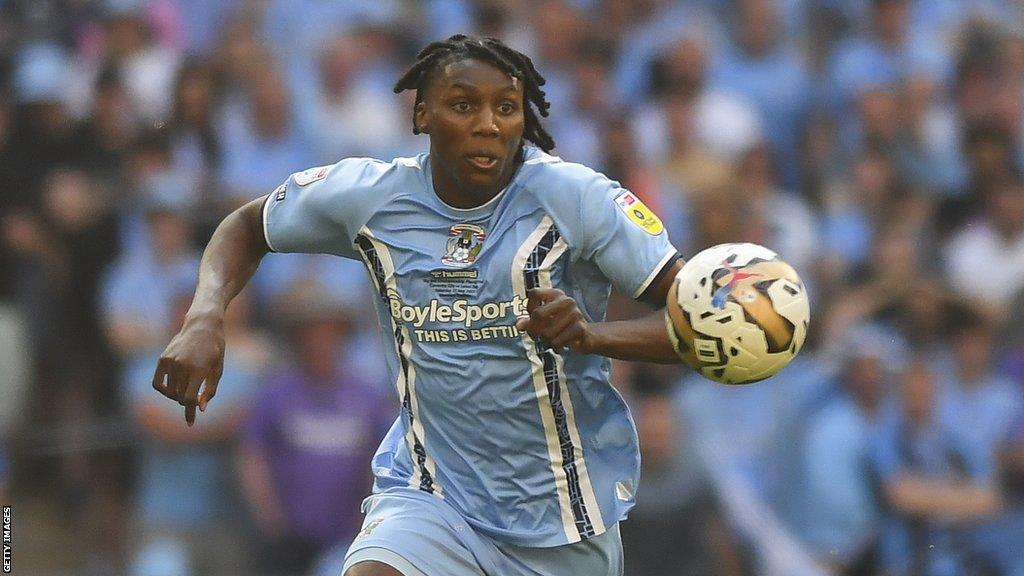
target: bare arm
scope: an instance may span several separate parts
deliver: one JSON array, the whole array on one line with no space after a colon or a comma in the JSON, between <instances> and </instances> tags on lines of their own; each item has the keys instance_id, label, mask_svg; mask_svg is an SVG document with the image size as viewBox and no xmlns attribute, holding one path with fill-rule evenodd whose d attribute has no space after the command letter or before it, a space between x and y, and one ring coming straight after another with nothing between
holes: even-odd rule
<instances>
[{"instance_id":1,"label":"bare arm","mask_svg":"<svg viewBox=\"0 0 1024 576\"><path fill-rule=\"evenodd\" d=\"M243 448L239 451L236 462L241 486L255 518L261 529L269 536L279 536L284 533L287 527L287 518L273 483L270 465L265 455L260 450Z\"/></svg>"},{"instance_id":2,"label":"bare arm","mask_svg":"<svg viewBox=\"0 0 1024 576\"><path fill-rule=\"evenodd\" d=\"M212 319L221 320L230 301L243 289L257 269L259 263L269 250L262 229L262 210L266 197L262 197L246 204L227 216L217 228L208 244L201 261L197 288L192 304L187 314L185 323Z\"/></svg>"},{"instance_id":3,"label":"bare arm","mask_svg":"<svg viewBox=\"0 0 1024 576\"><path fill-rule=\"evenodd\" d=\"M167 444L189 445L212 444L229 441L234 438L244 417L244 411L235 409L226 414L219 414L215 421L207 421L204 425L191 429L181 428L178 420L170 415L163 409L155 404L159 399L139 406L134 409L134 415L143 432Z\"/></svg>"},{"instance_id":4,"label":"bare arm","mask_svg":"<svg viewBox=\"0 0 1024 576\"><path fill-rule=\"evenodd\" d=\"M184 406L186 422L191 426L195 418L196 407L203 411L214 396L223 368L225 346L223 320L227 306L249 281L264 255L269 251L262 229L262 208L265 197L248 203L227 216L216 229L203 255L200 265L197 289L181 330L171 341L161 356L154 375L153 385L156 390Z\"/></svg>"},{"instance_id":5,"label":"bare arm","mask_svg":"<svg viewBox=\"0 0 1024 576\"><path fill-rule=\"evenodd\" d=\"M681 358L676 353L668 337L663 310L667 295L675 276L682 267L682 261L677 261L643 296L642 300L658 309L654 312L639 318L621 321L592 323L586 322L575 301L557 289L530 289L527 308L531 316L517 321L517 327L542 340L557 351L567 346L579 353L600 355L623 360L662 363L682 363Z\"/></svg>"},{"instance_id":6,"label":"bare arm","mask_svg":"<svg viewBox=\"0 0 1024 576\"><path fill-rule=\"evenodd\" d=\"M903 474L885 485L885 492L888 500L900 512L911 515L940 516L965 521L981 519L992 515L1000 508L1000 496L991 486L966 483L937 482L913 475Z\"/></svg>"}]
</instances>

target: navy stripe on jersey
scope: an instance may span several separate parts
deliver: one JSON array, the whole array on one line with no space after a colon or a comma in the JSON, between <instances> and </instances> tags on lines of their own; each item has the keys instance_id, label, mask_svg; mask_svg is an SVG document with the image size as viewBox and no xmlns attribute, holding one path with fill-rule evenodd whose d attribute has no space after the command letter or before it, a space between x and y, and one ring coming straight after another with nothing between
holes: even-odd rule
<instances>
[{"instance_id":1,"label":"navy stripe on jersey","mask_svg":"<svg viewBox=\"0 0 1024 576\"><path fill-rule=\"evenodd\" d=\"M398 319L393 319L394 327L394 336L401 365L404 387L402 394L402 407L408 416L410 431L412 435L414 458L419 469L421 477L419 489L429 493L434 493L434 480L426 464L427 457L425 449L420 440L412 429L415 419L412 408L409 383L409 358L402 352L405 341ZM370 267L381 298L384 302L385 306L389 306L386 284L386 276L383 265L372 242L363 235L358 235L356 241L365 261Z\"/></svg>"},{"instance_id":2,"label":"navy stripe on jersey","mask_svg":"<svg viewBox=\"0 0 1024 576\"><path fill-rule=\"evenodd\" d=\"M561 397L562 391L561 382L554 350L537 342L537 352L543 361L544 377L557 432L562 461L567 480L571 507L576 528L580 536L585 539L595 535L595 530L588 510L584 502L575 456L576 450L569 432L566 411ZM540 240L528 258L523 272L526 289L540 288L540 268L546 257L562 236L553 224Z\"/></svg>"}]
</instances>

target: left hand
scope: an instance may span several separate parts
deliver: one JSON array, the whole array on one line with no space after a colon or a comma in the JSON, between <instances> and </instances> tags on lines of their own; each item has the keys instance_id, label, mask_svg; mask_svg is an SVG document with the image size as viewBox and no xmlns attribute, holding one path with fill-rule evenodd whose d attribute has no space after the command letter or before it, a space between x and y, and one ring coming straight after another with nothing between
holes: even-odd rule
<instances>
[{"instance_id":1,"label":"left hand","mask_svg":"<svg viewBox=\"0 0 1024 576\"><path fill-rule=\"evenodd\" d=\"M574 300L559 289L551 288L535 288L527 291L527 311L530 316L519 318L516 323L517 329L527 332L530 336L559 353L567 346L577 353L586 354L590 353L592 346L592 334L587 321Z\"/></svg>"}]
</instances>

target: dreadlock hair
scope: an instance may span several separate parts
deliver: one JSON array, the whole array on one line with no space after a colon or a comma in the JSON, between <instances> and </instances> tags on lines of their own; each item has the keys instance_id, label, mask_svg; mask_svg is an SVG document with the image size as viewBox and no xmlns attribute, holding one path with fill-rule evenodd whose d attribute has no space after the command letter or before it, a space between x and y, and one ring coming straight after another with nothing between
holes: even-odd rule
<instances>
[{"instance_id":1,"label":"dreadlock hair","mask_svg":"<svg viewBox=\"0 0 1024 576\"><path fill-rule=\"evenodd\" d=\"M546 81L537 71L529 57L507 46L500 41L491 37L479 38L457 33L444 41L432 42L419 52L416 61L394 86L395 94L408 90L416 90L416 105L422 102L428 81L435 72L451 62L472 58L479 59L492 64L522 82L524 87L524 139L530 141L546 152L554 148L555 143L551 135L543 128L537 115L547 117L550 106L541 87ZM420 129L415 124L415 106L413 112L413 134L420 134ZM515 159L522 161L523 149L521 145Z\"/></svg>"}]
</instances>

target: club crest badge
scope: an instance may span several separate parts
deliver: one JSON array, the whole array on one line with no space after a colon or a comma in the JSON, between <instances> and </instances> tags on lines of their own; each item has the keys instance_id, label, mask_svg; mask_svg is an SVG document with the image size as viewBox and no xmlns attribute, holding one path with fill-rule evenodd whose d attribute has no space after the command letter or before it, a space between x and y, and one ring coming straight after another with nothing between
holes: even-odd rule
<instances>
[{"instance_id":1,"label":"club crest badge","mask_svg":"<svg viewBox=\"0 0 1024 576\"><path fill-rule=\"evenodd\" d=\"M443 265L460 268L468 266L474 263L481 249L486 234L484 230L478 226L467 224L458 224L451 226L446 244L445 255L440 259Z\"/></svg>"}]
</instances>

